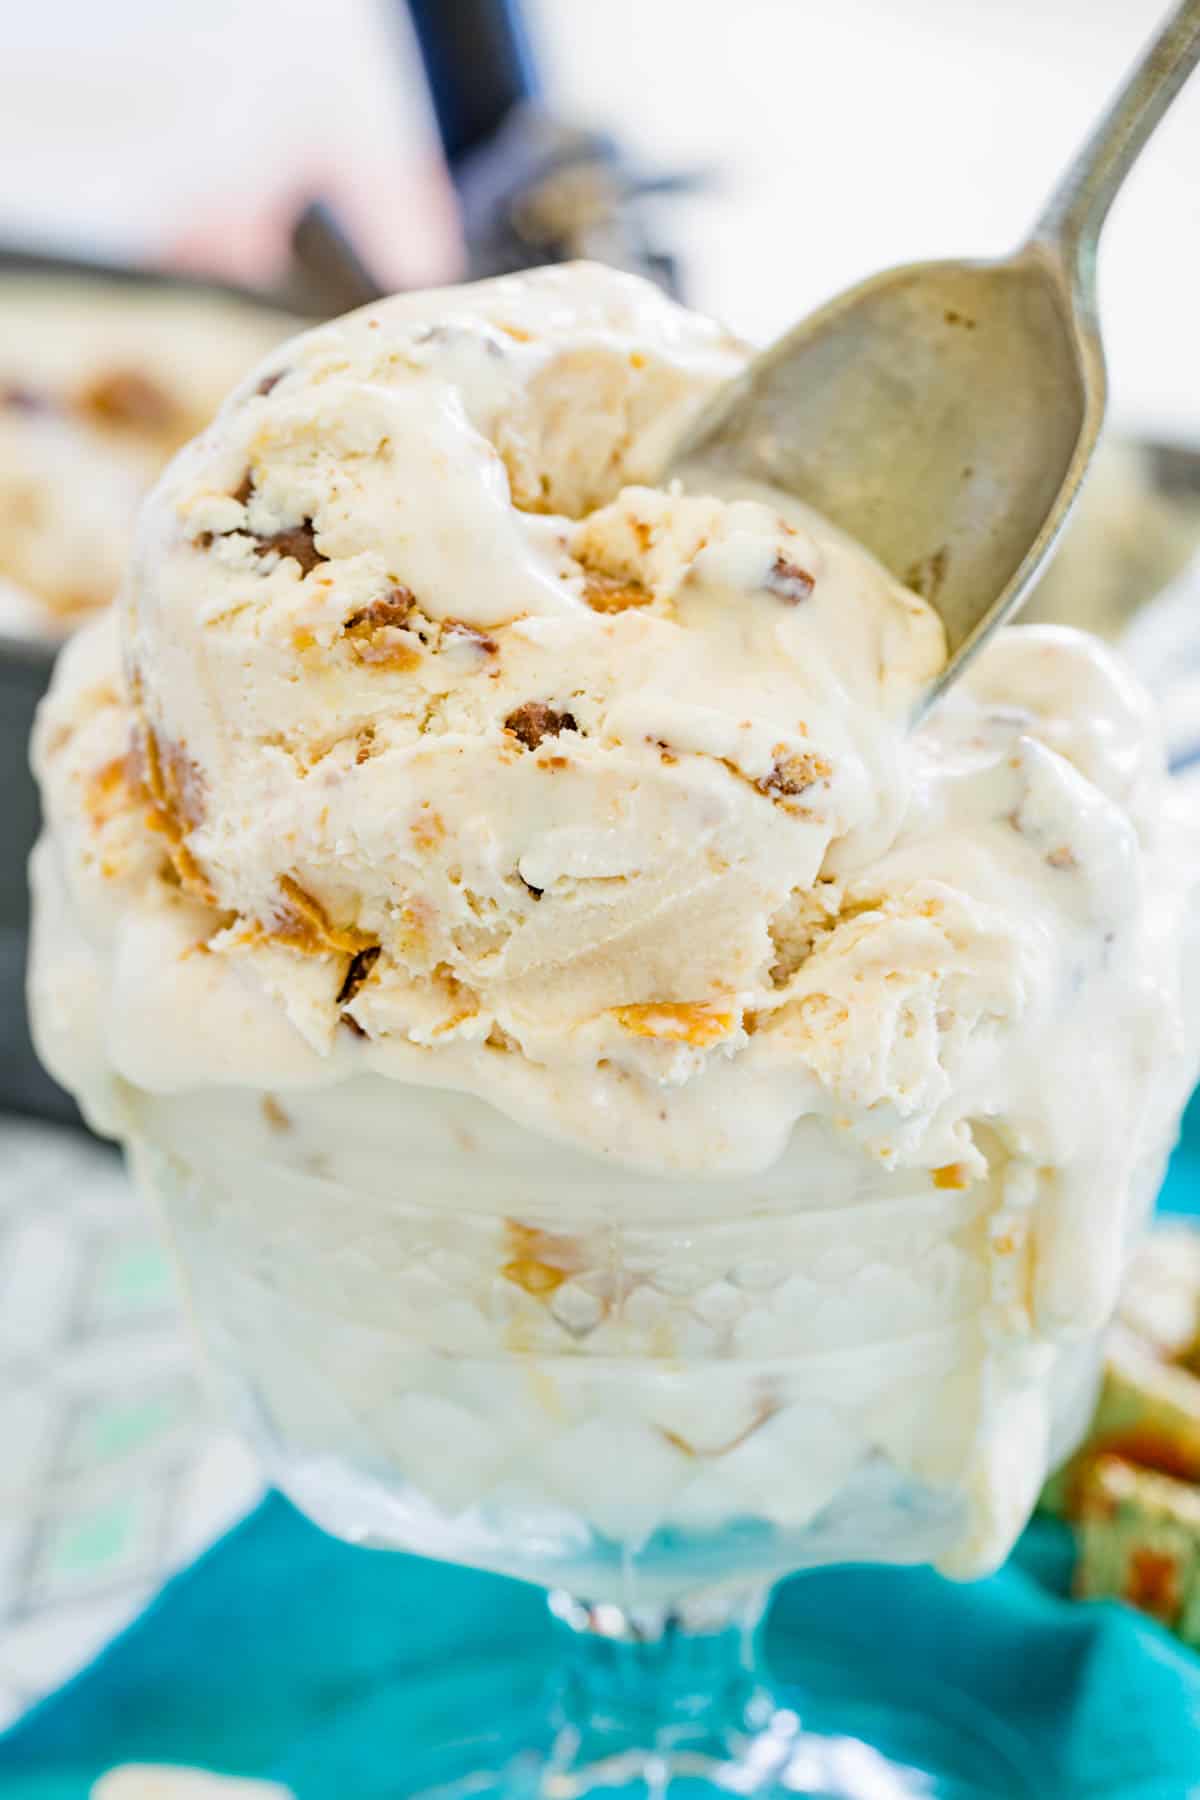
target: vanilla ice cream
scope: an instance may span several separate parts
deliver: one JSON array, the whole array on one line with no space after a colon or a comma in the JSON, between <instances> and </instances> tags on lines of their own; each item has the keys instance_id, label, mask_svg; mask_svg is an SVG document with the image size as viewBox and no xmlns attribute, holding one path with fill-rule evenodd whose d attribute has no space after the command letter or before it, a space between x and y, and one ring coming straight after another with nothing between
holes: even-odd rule
<instances>
[{"instance_id":1,"label":"vanilla ice cream","mask_svg":"<svg viewBox=\"0 0 1200 1800\"><path fill-rule=\"evenodd\" d=\"M35 861L34 1009L42 1054L103 1128L123 1137L168 1212L211 1344L283 1483L332 1528L600 1590L640 1568L659 1589L841 1557L927 1557L969 1573L1005 1554L1055 1453L1083 1425L1094 1337L1114 1304L1126 1246L1150 1202L1194 1069L1179 996L1194 855L1173 810L1150 704L1113 655L1087 636L1050 626L1006 631L918 734L907 721L945 657L940 621L864 552L779 493L660 485L666 452L745 351L631 277L582 265L385 302L300 338L267 359L169 469L147 505L121 612L71 643L41 718L35 751L49 822Z\"/></svg>"}]
</instances>

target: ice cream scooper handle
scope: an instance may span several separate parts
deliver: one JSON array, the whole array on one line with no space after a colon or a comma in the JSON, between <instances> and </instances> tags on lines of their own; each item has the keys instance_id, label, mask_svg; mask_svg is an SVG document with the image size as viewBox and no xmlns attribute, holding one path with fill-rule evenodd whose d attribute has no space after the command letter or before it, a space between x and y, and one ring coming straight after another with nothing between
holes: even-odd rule
<instances>
[{"instance_id":1,"label":"ice cream scooper handle","mask_svg":"<svg viewBox=\"0 0 1200 1800\"><path fill-rule=\"evenodd\" d=\"M1087 282L1092 278L1097 241L1112 202L1140 153L1200 57L1200 0L1183 0L1148 47L1060 181L1033 230L1033 238L1055 250L1066 263L1073 263Z\"/></svg>"}]
</instances>

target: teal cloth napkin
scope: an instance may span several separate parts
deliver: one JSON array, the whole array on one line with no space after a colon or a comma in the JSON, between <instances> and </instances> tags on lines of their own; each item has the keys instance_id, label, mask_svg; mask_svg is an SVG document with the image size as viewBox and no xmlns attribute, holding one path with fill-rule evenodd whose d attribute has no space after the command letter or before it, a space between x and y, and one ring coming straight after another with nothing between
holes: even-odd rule
<instances>
[{"instance_id":1,"label":"teal cloth napkin","mask_svg":"<svg viewBox=\"0 0 1200 1800\"><path fill-rule=\"evenodd\" d=\"M85 1800L96 1775L124 1760L181 1762L284 1781L304 1800L380 1800L394 1789L406 1734L406 1679L462 1649L519 1651L532 1671L551 1659L551 1641L541 1594L522 1583L403 1555L352 1548L325 1536L275 1495L166 1587L149 1609L88 1668L0 1737L1 1800ZM1152 1623L1114 1604L1076 1604L1064 1597L1070 1569L1070 1538L1059 1526L1038 1520L999 1575L964 1587L922 1570L848 1568L816 1571L783 1584L772 1611L768 1646L785 1679L790 1651L816 1642L847 1663L851 1680L880 1687L916 1668L926 1682L965 1692L1022 1736L1052 1800L1200 1800L1200 1662ZM1200 1211L1200 1103L1193 1101L1162 1198L1170 1211Z\"/></svg>"},{"instance_id":2,"label":"teal cloth napkin","mask_svg":"<svg viewBox=\"0 0 1200 1800\"><path fill-rule=\"evenodd\" d=\"M153 1605L83 1673L32 1711L0 1740L0 1793L4 1800L84 1800L96 1775L120 1761L175 1761L286 1781L302 1800L380 1800L394 1792L408 1724L406 1680L470 1642L474 1651L518 1649L533 1667L548 1658L550 1642L542 1596L523 1584L410 1557L351 1548L325 1537L278 1496L274 1496L165 1588ZM786 1676L789 1647L819 1642L844 1654L854 1682L886 1679L890 1664L970 1695L1022 1734L1052 1800L1197 1800L1200 1795L1200 1663L1147 1621L1115 1605L1077 1605L1058 1595L1070 1559L1065 1531L1039 1522L1002 1573L966 1588L927 1572L860 1568L814 1572L785 1583L774 1605L768 1639L772 1659Z\"/></svg>"}]
</instances>

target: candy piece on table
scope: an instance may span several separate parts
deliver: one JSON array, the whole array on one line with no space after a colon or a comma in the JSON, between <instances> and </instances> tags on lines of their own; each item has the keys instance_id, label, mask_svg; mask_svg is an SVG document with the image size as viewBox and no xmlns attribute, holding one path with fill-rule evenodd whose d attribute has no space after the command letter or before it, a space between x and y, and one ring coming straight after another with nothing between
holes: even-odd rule
<instances>
[{"instance_id":1,"label":"candy piece on table","mask_svg":"<svg viewBox=\"0 0 1200 1800\"><path fill-rule=\"evenodd\" d=\"M1081 1450L1048 1482L1041 1501L1044 1509L1071 1519L1079 1517L1081 1480L1097 1454L1119 1455L1136 1465L1166 1473L1184 1481L1200 1482L1200 1381L1184 1367L1161 1359L1157 1352L1125 1327L1117 1326L1111 1335L1101 1391L1091 1427Z\"/></svg>"},{"instance_id":2,"label":"candy piece on table","mask_svg":"<svg viewBox=\"0 0 1200 1800\"><path fill-rule=\"evenodd\" d=\"M1200 1356L1200 1234L1189 1226L1173 1225L1153 1231L1136 1254L1123 1290L1118 1319L1109 1339L1101 1388L1091 1427L1078 1453L1049 1480L1041 1498L1042 1509L1073 1520L1080 1517L1083 1487L1093 1461L1101 1454L1122 1457L1132 1464L1188 1482L1200 1483L1200 1379L1195 1372Z\"/></svg>"},{"instance_id":3,"label":"candy piece on table","mask_svg":"<svg viewBox=\"0 0 1200 1800\"><path fill-rule=\"evenodd\" d=\"M107 1772L92 1788L92 1800L291 1800L290 1790L273 1783L218 1776L206 1771L163 1765L127 1765Z\"/></svg>"},{"instance_id":4,"label":"candy piece on table","mask_svg":"<svg viewBox=\"0 0 1200 1800\"><path fill-rule=\"evenodd\" d=\"M1117 1598L1158 1620L1191 1647L1200 1648L1200 1493L1192 1485L1136 1467L1116 1457L1098 1457L1089 1464L1080 1485L1081 1555L1076 1577L1076 1593L1083 1598Z\"/></svg>"}]
</instances>

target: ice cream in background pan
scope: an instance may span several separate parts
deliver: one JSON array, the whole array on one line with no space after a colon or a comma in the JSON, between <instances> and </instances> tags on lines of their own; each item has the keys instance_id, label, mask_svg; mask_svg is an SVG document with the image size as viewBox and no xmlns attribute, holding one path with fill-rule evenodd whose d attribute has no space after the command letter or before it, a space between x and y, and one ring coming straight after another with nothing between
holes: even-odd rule
<instances>
[{"instance_id":1,"label":"ice cream in background pan","mask_svg":"<svg viewBox=\"0 0 1200 1800\"><path fill-rule=\"evenodd\" d=\"M175 449L208 422L229 387L272 344L296 327L287 315L201 291L6 274L0 282L0 633L25 637L59 635L114 596L127 559L139 502Z\"/></svg>"},{"instance_id":2,"label":"ice cream in background pan","mask_svg":"<svg viewBox=\"0 0 1200 1800\"><path fill-rule=\"evenodd\" d=\"M778 493L656 485L665 452L745 350L632 277L578 265L387 302L306 335L268 357L163 477L145 511L121 614L71 643L42 716L35 750L49 822L35 861L34 1007L43 1055L104 1128L124 1137L171 1218L211 1344L285 1485L335 1528L537 1575L570 1564L577 1592L628 1581L631 1565L658 1588L842 1557L925 1557L969 1573L1005 1554L1054 1455L1083 1427L1094 1338L1112 1308L1127 1245L1149 1205L1195 1065L1180 994L1195 843L1166 780L1151 705L1111 651L1062 627L1010 629L916 735L907 721L945 653L937 616L860 549Z\"/></svg>"}]
</instances>

